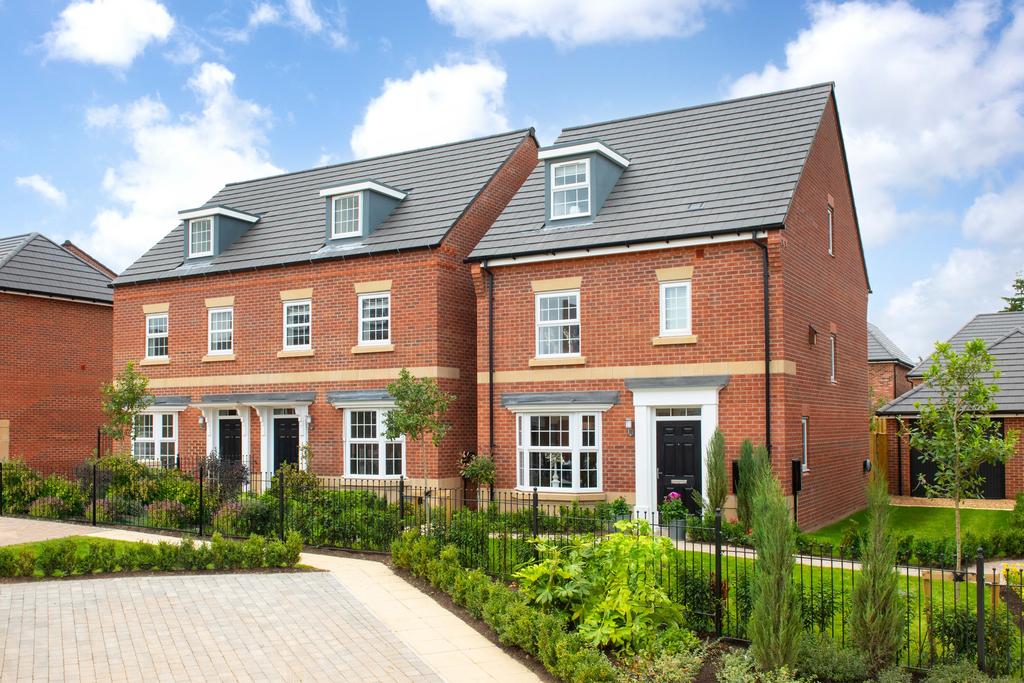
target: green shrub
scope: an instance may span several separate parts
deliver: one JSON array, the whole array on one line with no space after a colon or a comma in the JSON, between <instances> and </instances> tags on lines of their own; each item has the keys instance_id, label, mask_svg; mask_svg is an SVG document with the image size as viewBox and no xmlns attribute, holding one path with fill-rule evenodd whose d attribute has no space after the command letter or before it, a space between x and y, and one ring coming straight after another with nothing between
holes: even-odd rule
<instances>
[{"instance_id":1,"label":"green shrub","mask_svg":"<svg viewBox=\"0 0 1024 683\"><path fill-rule=\"evenodd\" d=\"M736 492L737 515L741 524L749 530L753 525L753 508L756 491L756 485L765 473L770 471L769 457L763 447L759 447L756 452L750 440L744 440L741 444L738 463L739 475L739 480Z\"/></svg>"},{"instance_id":2,"label":"green shrub","mask_svg":"<svg viewBox=\"0 0 1024 683\"><path fill-rule=\"evenodd\" d=\"M856 650L836 644L826 634L812 634L805 637L801 643L795 669L801 674L820 681L828 681L832 683L857 683L870 679L870 674L868 660L863 654Z\"/></svg>"},{"instance_id":3,"label":"green shrub","mask_svg":"<svg viewBox=\"0 0 1024 683\"><path fill-rule=\"evenodd\" d=\"M115 521L116 511L114 504L110 501L105 499L98 499L95 504L95 518L97 523L111 523ZM93 509L94 505L90 502L86 507L84 515L87 520L91 521L93 517Z\"/></svg>"},{"instance_id":4,"label":"green shrub","mask_svg":"<svg viewBox=\"0 0 1024 683\"><path fill-rule=\"evenodd\" d=\"M895 665L877 673L875 677L875 683L912 683L913 677L910 672L897 665Z\"/></svg>"},{"instance_id":5,"label":"green shrub","mask_svg":"<svg viewBox=\"0 0 1024 683\"><path fill-rule=\"evenodd\" d=\"M78 484L54 473L42 481L40 488L40 497L55 497L62 501L66 516L79 516L83 513L88 497Z\"/></svg>"},{"instance_id":6,"label":"green shrub","mask_svg":"<svg viewBox=\"0 0 1024 683\"><path fill-rule=\"evenodd\" d=\"M806 585L798 595L803 626L806 631L813 631L826 632L832 627L833 619L843 600L842 586L839 584L839 593L835 592L836 585L831 581L826 583L824 578L814 585Z\"/></svg>"},{"instance_id":7,"label":"green shrub","mask_svg":"<svg viewBox=\"0 0 1024 683\"><path fill-rule=\"evenodd\" d=\"M343 491L323 490L312 490L305 493L301 499L292 500L289 521L310 545L329 545L364 550L386 550L397 533L400 525L398 506L389 503L383 498L370 491L354 490Z\"/></svg>"},{"instance_id":8,"label":"green shrub","mask_svg":"<svg viewBox=\"0 0 1024 683\"><path fill-rule=\"evenodd\" d=\"M757 671L753 657L748 651L732 651L721 656L717 679L718 683L811 683L811 681L794 675L788 667L770 671Z\"/></svg>"},{"instance_id":9,"label":"green shrub","mask_svg":"<svg viewBox=\"0 0 1024 683\"><path fill-rule=\"evenodd\" d=\"M54 496L45 496L37 499L29 506L28 513L31 517L39 518L60 519L70 516L70 511L63 500Z\"/></svg>"},{"instance_id":10,"label":"green shrub","mask_svg":"<svg viewBox=\"0 0 1024 683\"><path fill-rule=\"evenodd\" d=\"M4 514L27 514L30 506L41 494L42 477L22 461L12 460L2 464L4 491Z\"/></svg>"},{"instance_id":11,"label":"green shrub","mask_svg":"<svg viewBox=\"0 0 1024 683\"><path fill-rule=\"evenodd\" d=\"M36 555L30 550L25 548L19 549L0 547L0 576L7 577L25 577L32 576L35 568Z\"/></svg>"},{"instance_id":12,"label":"green shrub","mask_svg":"<svg viewBox=\"0 0 1024 683\"><path fill-rule=\"evenodd\" d=\"M59 539L41 544L36 561L37 566L44 576L64 576L72 573L75 565L76 543L70 539Z\"/></svg>"},{"instance_id":13,"label":"green shrub","mask_svg":"<svg viewBox=\"0 0 1024 683\"><path fill-rule=\"evenodd\" d=\"M190 522L190 515L185 505L175 500L160 500L149 504L145 508L145 512L148 526L165 529L177 529L187 527Z\"/></svg>"},{"instance_id":14,"label":"green shrub","mask_svg":"<svg viewBox=\"0 0 1024 683\"><path fill-rule=\"evenodd\" d=\"M1015 499L1015 504L1011 515L1010 522L1011 528L1024 531L1024 492L1018 492Z\"/></svg>"},{"instance_id":15,"label":"green shrub","mask_svg":"<svg viewBox=\"0 0 1024 683\"><path fill-rule=\"evenodd\" d=\"M949 663L965 659L973 661L977 659L977 617L974 609L964 606L951 606L940 612L932 612L929 619L931 633L940 649L936 663ZM987 671L995 675L1006 675L1018 667L1017 648L1021 638L1004 606L1000 605L994 614L989 608L986 614L985 631L986 651L985 662Z\"/></svg>"},{"instance_id":16,"label":"green shrub","mask_svg":"<svg viewBox=\"0 0 1024 683\"><path fill-rule=\"evenodd\" d=\"M709 574L683 562L675 563L676 578L670 588L670 597L676 603L684 606L684 621L689 628L706 633L711 632L714 626L714 618L716 602L713 581Z\"/></svg>"},{"instance_id":17,"label":"green shrub","mask_svg":"<svg viewBox=\"0 0 1024 683\"><path fill-rule=\"evenodd\" d=\"M300 469L291 463L286 463L277 469L271 481L271 485L268 491L269 496L276 499L280 496L280 488L283 480L285 499L301 501L306 499L314 492L319 491L319 482L316 475L309 471Z\"/></svg>"},{"instance_id":18,"label":"green shrub","mask_svg":"<svg viewBox=\"0 0 1024 683\"><path fill-rule=\"evenodd\" d=\"M1016 677L1009 677L993 679L978 670L973 661L963 660L936 666L929 670L928 674L923 678L921 683L983 683L1019 681Z\"/></svg>"}]
</instances>

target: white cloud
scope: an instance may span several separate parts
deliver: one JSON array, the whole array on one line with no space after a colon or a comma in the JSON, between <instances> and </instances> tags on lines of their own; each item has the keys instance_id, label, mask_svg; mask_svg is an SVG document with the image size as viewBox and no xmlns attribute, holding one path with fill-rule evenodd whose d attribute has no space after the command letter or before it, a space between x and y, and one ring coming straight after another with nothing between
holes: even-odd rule
<instances>
[{"instance_id":1,"label":"white cloud","mask_svg":"<svg viewBox=\"0 0 1024 683\"><path fill-rule=\"evenodd\" d=\"M310 0L288 0L282 5L264 1L256 5L250 13L245 28L223 32L228 39L239 42L247 42L254 32L264 25L286 25L308 34L322 36L335 47L342 48L347 47L349 43L345 28L344 12L340 9L330 14L326 19L318 13Z\"/></svg>"},{"instance_id":2,"label":"white cloud","mask_svg":"<svg viewBox=\"0 0 1024 683\"><path fill-rule=\"evenodd\" d=\"M437 66L425 71L418 71L406 80L386 80L381 93L368 104L361 123L355 127L349 140L355 157L366 157L438 144L497 132L508 128L503 99L507 75L503 69L486 60Z\"/></svg>"},{"instance_id":3,"label":"white cloud","mask_svg":"<svg viewBox=\"0 0 1024 683\"><path fill-rule=\"evenodd\" d=\"M428 0L428 5L437 19L453 26L458 36L483 40L502 40L521 36L544 37L563 47L608 41L622 41L692 35L704 27L703 13L707 8L724 4L714 0L584 0Z\"/></svg>"},{"instance_id":4,"label":"white cloud","mask_svg":"<svg viewBox=\"0 0 1024 683\"><path fill-rule=\"evenodd\" d=\"M287 0L287 4L289 12L293 19L306 30L312 33L319 33L324 27L324 22L313 7L310 0Z\"/></svg>"},{"instance_id":5,"label":"white cloud","mask_svg":"<svg viewBox=\"0 0 1024 683\"><path fill-rule=\"evenodd\" d=\"M50 182L37 173L29 176L23 176L15 178L15 184L20 187L24 187L32 190L46 200L58 206L65 206L67 201L65 193L59 189Z\"/></svg>"},{"instance_id":6,"label":"white cloud","mask_svg":"<svg viewBox=\"0 0 1024 683\"><path fill-rule=\"evenodd\" d=\"M1024 245L1024 171L1009 186L998 192L988 192L976 198L964 217L963 231L966 237L985 242Z\"/></svg>"},{"instance_id":7,"label":"white cloud","mask_svg":"<svg viewBox=\"0 0 1024 683\"><path fill-rule=\"evenodd\" d=\"M164 42L168 37L176 23L163 5L155 0L75 0L64 9L44 40L50 58L86 62L126 69L151 41Z\"/></svg>"},{"instance_id":8,"label":"white cloud","mask_svg":"<svg viewBox=\"0 0 1024 683\"><path fill-rule=\"evenodd\" d=\"M737 96L836 80L845 139L864 237L869 246L883 244L906 227L932 219L928 211L906 212L903 199L906 191L938 194L944 183L972 179L1024 150L1024 5L1015 6L1007 23L998 3L963 1L944 11L928 12L899 1L885 4L823 2L810 6L811 25L786 45L784 65L767 64L760 72L747 74L732 84L732 94Z\"/></svg>"},{"instance_id":9,"label":"white cloud","mask_svg":"<svg viewBox=\"0 0 1024 683\"><path fill-rule=\"evenodd\" d=\"M145 97L127 105L92 109L86 115L87 124L128 140L133 150L133 156L105 172L103 187L114 204L100 210L92 222L92 232L76 237L86 249L119 270L166 234L177 222L176 211L201 204L227 182L281 172L270 161L266 148L265 134L270 125L270 112L257 104L239 97L234 90L235 75L223 65L204 62L187 84L201 106L201 111L174 117L165 105L157 99Z\"/></svg>"}]
</instances>

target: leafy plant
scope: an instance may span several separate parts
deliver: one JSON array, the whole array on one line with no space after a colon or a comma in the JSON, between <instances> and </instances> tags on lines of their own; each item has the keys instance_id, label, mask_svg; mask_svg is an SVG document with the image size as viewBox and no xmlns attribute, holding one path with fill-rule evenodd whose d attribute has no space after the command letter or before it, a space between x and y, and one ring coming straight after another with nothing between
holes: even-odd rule
<instances>
[{"instance_id":1,"label":"leafy plant","mask_svg":"<svg viewBox=\"0 0 1024 683\"><path fill-rule=\"evenodd\" d=\"M150 504L145 507L146 516L150 525L160 528L169 529L183 528L190 523L188 511L184 504L175 500L161 500Z\"/></svg>"},{"instance_id":2,"label":"leafy plant","mask_svg":"<svg viewBox=\"0 0 1024 683\"><path fill-rule=\"evenodd\" d=\"M101 388L102 400L102 409L107 418L107 422L101 429L106 435L119 440L131 435L134 428L135 417L151 405L155 399L148 393L148 379L144 374L137 372L134 361L128 361L124 369L117 375L112 383L104 383Z\"/></svg>"},{"instance_id":3,"label":"leafy plant","mask_svg":"<svg viewBox=\"0 0 1024 683\"><path fill-rule=\"evenodd\" d=\"M395 407L387 413L385 427L387 439L396 439L404 435L411 441L420 442L429 434L435 448L439 446L451 425L444 419L448 408L455 397L439 388L437 381L432 378L417 379L406 368L402 368L396 381L387 386L388 393L395 399ZM428 480L427 458L423 458L423 475L425 488Z\"/></svg>"},{"instance_id":4,"label":"leafy plant","mask_svg":"<svg viewBox=\"0 0 1024 683\"><path fill-rule=\"evenodd\" d=\"M936 663L948 663L963 660L977 661L977 617L974 609L966 606L951 606L941 611L929 610L929 628L939 650L936 654ZM996 675L1006 675L1016 670L1018 662L1016 648L1020 636L1005 608L1001 604L996 611L987 610L985 625L985 662L987 671Z\"/></svg>"},{"instance_id":5,"label":"leafy plant","mask_svg":"<svg viewBox=\"0 0 1024 683\"><path fill-rule=\"evenodd\" d=\"M870 679L869 665L866 657L859 651L846 647L841 647L825 634L813 634L804 638L799 649L796 668L799 673L815 680L837 683L859 683Z\"/></svg>"},{"instance_id":6,"label":"leafy plant","mask_svg":"<svg viewBox=\"0 0 1024 683\"><path fill-rule=\"evenodd\" d=\"M736 491L737 501L737 514L740 522L746 529L753 528L753 509L759 481L770 471L769 457L767 451L763 446L759 446L755 449L749 440L744 440L741 445L739 463L739 480Z\"/></svg>"},{"instance_id":7,"label":"leafy plant","mask_svg":"<svg viewBox=\"0 0 1024 683\"><path fill-rule=\"evenodd\" d=\"M491 456L484 454L477 454L461 466L460 471L462 477L477 486L494 484L496 471L494 460Z\"/></svg>"},{"instance_id":8,"label":"leafy plant","mask_svg":"<svg viewBox=\"0 0 1024 683\"><path fill-rule=\"evenodd\" d=\"M659 508L660 512L660 518L663 523L683 519L687 516L688 512L683 499L682 495L675 491L671 491L666 495Z\"/></svg>"},{"instance_id":9,"label":"leafy plant","mask_svg":"<svg viewBox=\"0 0 1024 683\"><path fill-rule=\"evenodd\" d=\"M33 501L28 510L29 516L39 518L60 519L69 515L70 511L64 501L57 497L53 496L44 496Z\"/></svg>"},{"instance_id":10,"label":"leafy plant","mask_svg":"<svg viewBox=\"0 0 1024 683\"><path fill-rule=\"evenodd\" d=\"M631 507L627 502L625 498L620 496L612 501L609 507L610 514L618 518L628 518L631 513Z\"/></svg>"},{"instance_id":11,"label":"leafy plant","mask_svg":"<svg viewBox=\"0 0 1024 683\"><path fill-rule=\"evenodd\" d=\"M728 495L728 487L726 470L725 447L725 439L720 429L716 428L708 444L706 468L707 472L707 498L702 505L705 517L713 517L716 511L723 509Z\"/></svg>"}]
</instances>

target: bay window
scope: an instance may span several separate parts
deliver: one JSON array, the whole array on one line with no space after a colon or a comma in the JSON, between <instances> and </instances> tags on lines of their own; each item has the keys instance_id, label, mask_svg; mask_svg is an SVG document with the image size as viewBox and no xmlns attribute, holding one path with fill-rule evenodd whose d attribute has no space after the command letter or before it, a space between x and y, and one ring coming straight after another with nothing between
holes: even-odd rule
<instances>
[{"instance_id":1,"label":"bay window","mask_svg":"<svg viewBox=\"0 0 1024 683\"><path fill-rule=\"evenodd\" d=\"M525 413L517 415L517 484L519 488L555 491L601 491L600 440L600 413L570 413L542 414Z\"/></svg>"}]
</instances>

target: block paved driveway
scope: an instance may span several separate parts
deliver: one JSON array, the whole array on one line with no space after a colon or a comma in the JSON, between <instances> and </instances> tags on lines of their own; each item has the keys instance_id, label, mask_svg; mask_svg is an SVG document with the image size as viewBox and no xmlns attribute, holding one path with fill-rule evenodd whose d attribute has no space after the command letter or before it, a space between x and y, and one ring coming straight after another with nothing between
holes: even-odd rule
<instances>
[{"instance_id":1,"label":"block paved driveway","mask_svg":"<svg viewBox=\"0 0 1024 683\"><path fill-rule=\"evenodd\" d=\"M304 553L301 562L324 570L320 572L143 576L36 581L0 584L0 681L293 681L484 682L533 683L540 678L382 563L354 558ZM0 545L73 535L86 535L127 540L170 541L174 538L114 529L0 517Z\"/></svg>"}]
</instances>

